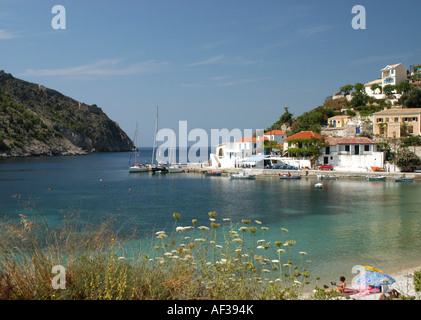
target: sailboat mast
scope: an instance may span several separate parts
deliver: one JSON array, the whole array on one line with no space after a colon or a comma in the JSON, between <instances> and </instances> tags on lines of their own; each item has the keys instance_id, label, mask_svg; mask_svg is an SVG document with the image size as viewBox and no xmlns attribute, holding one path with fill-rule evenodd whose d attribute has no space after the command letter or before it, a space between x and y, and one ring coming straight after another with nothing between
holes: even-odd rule
<instances>
[{"instance_id":1,"label":"sailboat mast","mask_svg":"<svg viewBox=\"0 0 421 320\"><path fill-rule=\"evenodd\" d=\"M152 158L152 165L156 164L155 163L156 158L155 155L156 144L156 140L158 129L158 107L157 105L156 116L155 132L154 137L153 149Z\"/></svg>"}]
</instances>

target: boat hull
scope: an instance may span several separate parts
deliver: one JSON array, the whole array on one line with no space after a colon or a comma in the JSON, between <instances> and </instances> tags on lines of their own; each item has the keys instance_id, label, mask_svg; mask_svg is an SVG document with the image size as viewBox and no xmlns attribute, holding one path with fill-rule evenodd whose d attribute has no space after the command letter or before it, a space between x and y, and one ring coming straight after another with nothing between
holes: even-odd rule
<instances>
[{"instance_id":1,"label":"boat hull","mask_svg":"<svg viewBox=\"0 0 421 320\"><path fill-rule=\"evenodd\" d=\"M245 180L255 180L256 178L256 176L254 175L237 175L234 174L230 175L231 180L232 179Z\"/></svg>"},{"instance_id":2,"label":"boat hull","mask_svg":"<svg viewBox=\"0 0 421 320\"><path fill-rule=\"evenodd\" d=\"M396 177L395 182L414 182L414 179L412 178L397 178Z\"/></svg>"},{"instance_id":3,"label":"boat hull","mask_svg":"<svg viewBox=\"0 0 421 320\"><path fill-rule=\"evenodd\" d=\"M386 177L384 176L380 176L382 177L368 177L367 180L370 181L386 181Z\"/></svg>"},{"instance_id":4,"label":"boat hull","mask_svg":"<svg viewBox=\"0 0 421 320\"><path fill-rule=\"evenodd\" d=\"M129 167L129 173L133 173L148 172L148 168L147 167L135 165L136 166Z\"/></svg>"},{"instance_id":5,"label":"boat hull","mask_svg":"<svg viewBox=\"0 0 421 320\"><path fill-rule=\"evenodd\" d=\"M301 179L301 176L285 176L281 175L278 177L282 180L297 180Z\"/></svg>"}]
</instances>

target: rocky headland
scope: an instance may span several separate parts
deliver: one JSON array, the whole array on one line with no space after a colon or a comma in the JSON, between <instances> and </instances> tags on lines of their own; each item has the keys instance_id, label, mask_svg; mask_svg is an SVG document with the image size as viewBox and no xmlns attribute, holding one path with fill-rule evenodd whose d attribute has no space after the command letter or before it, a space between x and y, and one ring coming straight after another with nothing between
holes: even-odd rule
<instances>
[{"instance_id":1,"label":"rocky headland","mask_svg":"<svg viewBox=\"0 0 421 320\"><path fill-rule=\"evenodd\" d=\"M114 152L129 151L134 148L133 142L119 126L116 122L112 121L98 106L81 103L56 91L37 84L18 79L7 73L0 71L0 157L47 156L80 155L95 152Z\"/></svg>"}]
</instances>

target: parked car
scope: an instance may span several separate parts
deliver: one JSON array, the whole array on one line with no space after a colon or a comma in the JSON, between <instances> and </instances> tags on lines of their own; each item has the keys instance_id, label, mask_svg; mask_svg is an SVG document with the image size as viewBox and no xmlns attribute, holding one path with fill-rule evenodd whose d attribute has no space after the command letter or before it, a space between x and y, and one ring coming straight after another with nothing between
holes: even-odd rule
<instances>
[{"instance_id":1,"label":"parked car","mask_svg":"<svg viewBox=\"0 0 421 320\"><path fill-rule=\"evenodd\" d=\"M331 170L333 169L332 164L324 164L322 165L321 165L317 168L320 170Z\"/></svg>"}]
</instances>

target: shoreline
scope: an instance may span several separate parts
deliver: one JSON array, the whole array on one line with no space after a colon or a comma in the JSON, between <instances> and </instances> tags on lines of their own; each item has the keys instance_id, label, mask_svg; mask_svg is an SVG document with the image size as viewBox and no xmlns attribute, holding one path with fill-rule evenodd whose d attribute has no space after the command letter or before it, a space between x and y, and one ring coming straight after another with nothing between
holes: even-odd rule
<instances>
[{"instance_id":1,"label":"shoreline","mask_svg":"<svg viewBox=\"0 0 421 320\"><path fill-rule=\"evenodd\" d=\"M384 272L396 280L397 281L388 287L396 290L402 295L407 296L412 296L420 299L421 293L416 293L414 289L413 276L414 272L421 271L421 261L415 262L402 266L392 267L390 270L382 269ZM347 300L347 298L350 300L379 300L382 293L373 293L366 295L361 295L358 293L345 297L340 298L340 300ZM307 288L302 294L302 300L311 298L312 293L313 289ZM358 289L358 286L356 286L351 283L347 284L347 288Z\"/></svg>"},{"instance_id":2,"label":"shoreline","mask_svg":"<svg viewBox=\"0 0 421 320\"><path fill-rule=\"evenodd\" d=\"M377 171L379 172L368 171L364 172L358 171L345 171L325 170L305 169L295 170L273 169L240 168L215 168L200 166L200 164L188 164L183 166L183 172L190 173L202 173L215 172L227 175L243 172L254 175L264 177L272 177L277 176L280 174L285 174L289 172L293 175L296 174L301 175L301 177L316 177L321 175L326 176L334 176L340 178L361 178L385 176L387 180L392 180L396 178L412 178L416 181L421 181L421 173L417 172L385 172Z\"/></svg>"}]
</instances>

